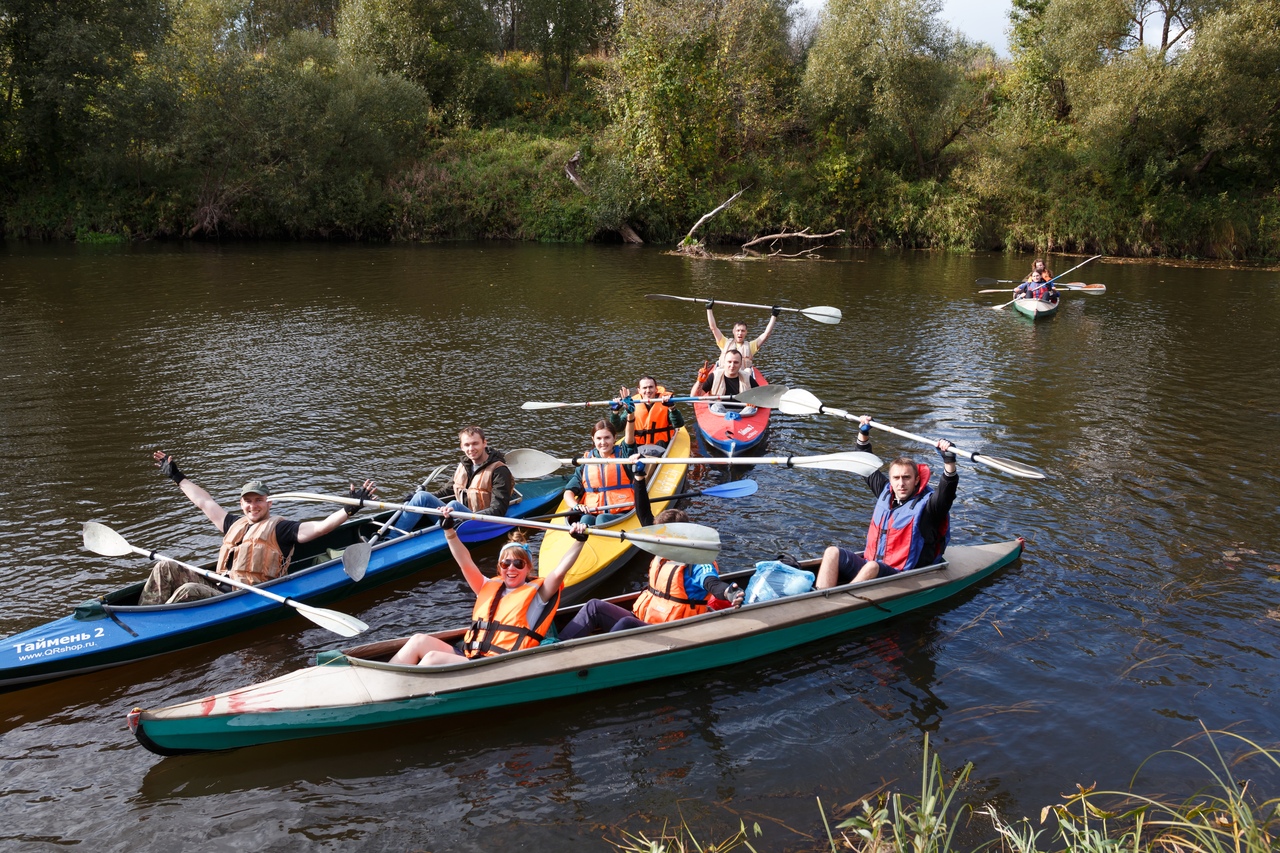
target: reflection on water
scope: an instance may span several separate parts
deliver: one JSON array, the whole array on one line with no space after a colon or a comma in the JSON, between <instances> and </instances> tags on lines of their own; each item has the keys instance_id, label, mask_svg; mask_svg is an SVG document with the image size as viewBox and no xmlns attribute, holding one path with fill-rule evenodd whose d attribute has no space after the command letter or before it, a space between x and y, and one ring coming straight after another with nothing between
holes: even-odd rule
<instances>
[{"instance_id":1,"label":"reflection on water","mask_svg":"<svg viewBox=\"0 0 1280 853\"><path fill-rule=\"evenodd\" d=\"M0 546L7 558L0 632L12 634L141 575L144 560L94 558L79 547L79 522L101 519L142 545L197 559L216 549L218 534L148 460L155 446L175 452L189 475L229 506L243 480L260 475L276 488L334 491L369 474L397 497L434 465L455 459L458 426L484 424L493 446L571 455L588 448L593 411L521 411L524 400L599 400L646 372L682 391L714 350L701 304L644 300L652 292L756 303L839 306L845 321L830 327L787 313L757 359L772 381L808 389L829 405L1045 469L1052 479L1028 482L964 464L952 530L957 543L1025 536L1025 558L959 599L895 622L722 670L552 703L220 755L158 759L136 746L123 723L129 707L162 705L292 670L335 638L297 618L228 641L0 697L5 842L88 843L103 851L196 840L210 848L479 849L597 845L618 826L655 832L681 815L728 835L743 818L760 821L775 848L823 836L813 797L834 809L883 785L914 790L925 731L949 768L975 762L975 798L1030 816L1078 782L1124 787L1143 758L1199 731L1197 720L1273 742L1280 604L1275 448L1280 441L1276 273L1093 264L1087 280L1108 283L1106 296L1067 295L1057 318L1036 325L975 294L974 278L1019 276L1026 260L995 255L859 254L828 263L700 263L643 248L490 245L434 247L0 247ZM761 489L744 500L694 499L690 514L723 533L722 569L862 537L873 496L838 471L691 468L692 488L748 475ZM449 564L340 604L385 637L465 622L471 598ZM835 417L775 417L769 453L819 453L850 449L856 426ZM1153 791L1186 789L1188 769L1153 763L1140 779ZM758 334L767 312L717 307L722 329L741 318ZM928 450L876 434L881 457ZM606 591L636 588L645 564L638 559ZM276 509L302 519L318 509L293 504Z\"/></svg>"}]
</instances>

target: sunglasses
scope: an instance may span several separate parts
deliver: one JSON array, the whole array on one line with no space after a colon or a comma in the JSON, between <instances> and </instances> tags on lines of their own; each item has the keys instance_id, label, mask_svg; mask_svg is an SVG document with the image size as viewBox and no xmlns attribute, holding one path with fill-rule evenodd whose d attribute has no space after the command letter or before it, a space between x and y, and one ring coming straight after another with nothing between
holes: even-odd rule
<instances>
[{"instance_id":1,"label":"sunglasses","mask_svg":"<svg viewBox=\"0 0 1280 853\"><path fill-rule=\"evenodd\" d=\"M504 568L523 568L527 566L526 560L521 559L509 560L502 560L499 565Z\"/></svg>"}]
</instances>

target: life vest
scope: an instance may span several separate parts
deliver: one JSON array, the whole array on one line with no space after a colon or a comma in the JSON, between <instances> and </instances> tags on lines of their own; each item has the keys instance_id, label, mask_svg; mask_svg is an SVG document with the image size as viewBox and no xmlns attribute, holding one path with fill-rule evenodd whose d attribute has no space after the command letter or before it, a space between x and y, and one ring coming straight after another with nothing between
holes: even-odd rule
<instances>
[{"instance_id":1,"label":"life vest","mask_svg":"<svg viewBox=\"0 0 1280 853\"><path fill-rule=\"evenodd\" d=\"M671 423L669 407L658 402L652 403L641 402L641 397L637 394L632 397L635 402L634 436L637 445L656 444L668 444L675 432ZM657 390L659 398L669 392L660 385Z\"/></svg>"},{"instance_id":2,"label":"life vest","mask_svg":"<svg viewBox=\"0 0 1280 853\"><path fill-rule=\"evenodd\" d=\"M742 356L742 369L744 372L753 367L753 362L752 341L747 341L739 345L732 337L728 337L725 341L721 348L721 353L716 365L724 367L724 354L729 351L738 351Z\"/></svg>"},{"instance_id":3,"label":"life vest","mask_svg":"<svg viewBox=\"0 0 1280 853\"><path fill-rule=\"evenodd\" d=\"M473 621L464 638L464 654L469 658L485 657L536 646L545 639L547 629L553 619L559 604L559 592L545 607L536 625L528 625L527 612L533 597L537 595L542 581L537 578L503 595L504 583L499 577L486 580L479 593L473 609ZM488 616L493 605L493 598L502 594L492 621Z\"/></svg>"},{"instance_id":4,"label":"life vest","mask_svg":"<svg viewBox=\"0 0 1280 853\"><path fill-rule=\"evenodd\" d=\"M224 536L218 559L218 573L253 586L286 574L292 553L285 555L282 551L276 536L276 527L282 518L272 516L254 525L248 517L242 516L233 523Z\"/></svg>"},{"instance_id":5,"label":"life vest","mask_svg":"<svg viewBox=\"0 0 1280 853\"><path fill-rule=\"evenodd\" d=\"M491 453L487 461L468 476L465 463L460 463L453 478L453 485L455 496L469 507L470 511L477 512L490 508L492 502L492 485L494 472L500 468L506 467L504 462Z\"/></svg>"},{"instance_id":6,"label":"life vest","mask_svg":"<svg viewBox=\"0 0 1280 853\"><path fill-rule=\"evenodd\" d=\"M893 499L892 486L886 484L874 507L863 557L869 561L873 560L896 571L903 571L934 563L941 557L949 540L949 518L943 520L938 531L938 542L932 544L926 554L926 542L920 529L920 521L932 491L928 484L931 472L927 465L916 464L920 483L917 493L907 501L895 507L891 506Z\"/></svg>"},{"instance_id":7,"label":"life vest","mask_svg":"<svg viewBox=\"0 0 1280 853\"><path fill-rule=\"evenodd\" d=\"M1052 280L1047 272L1042 274L1032 273L1026 282L1026 287L1024 292L1031 298L1038 300L1056 301L1056 294L1050 296L1051 286L1047 283Z\"/></svg>"},{"instance_id":8,"label":"life vest","mask_svg":"<svg viewBox=\"0 0 1280 853\"><path fill-rule=\"evenodd\" d=\"M673 621L706 612L709 608L705 598L691 599L685 587L686 564L677 563L660 557L654 557L649 568L648 586L635 601L632 609L635 617L651 624L656 624Z\"/></svg>"},{"instance_id":9,"label":"life vest","mask_svg":"<svg viewBox=\"0 0 1280 853\"><path fill-rule=\"evenodd\" d=\"M583 465L584 473L582 479L584 490L583 504L592 515L604 512L616 513L628 511L634 506L634 495L630 476L627 472L625 464L621 462L617 464L598 465L594 464ZM593 448L588 455L600 458L599 453ZM601 509L606 506L614 508L607 510Z\"/></svg>"},{"instance_id":10,"label":"life vest","mask_svg":"<svg viewBox=\"0 0 1280 853\"><path fill-rule=\"evenodd\" d=\"M724 368L719 367L714 370L710 396L721 396L731 392L726 391L726 378ZM741 369L737 378L739 385L738 394L752 387L750 373L745 367Z\"/></svg>"}]
</instances>

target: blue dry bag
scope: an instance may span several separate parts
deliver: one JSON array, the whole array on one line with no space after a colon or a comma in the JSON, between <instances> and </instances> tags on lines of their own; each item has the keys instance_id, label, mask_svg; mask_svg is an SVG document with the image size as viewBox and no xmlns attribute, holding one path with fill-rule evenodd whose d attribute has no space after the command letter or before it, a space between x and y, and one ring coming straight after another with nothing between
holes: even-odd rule
<instances>
[{"instance_id":1,"label":"blue dry bag","mask_svg":"<svg viewBox=\"0 0 1280 853\"><path fill-rule=\"evenodd\" d=\"M764 561L756 564L756 570L746 588L744 604L751 604L782 597L796 595L811 591L816 576L812 573L777 561Z\"/></svg>"}]
</instances>

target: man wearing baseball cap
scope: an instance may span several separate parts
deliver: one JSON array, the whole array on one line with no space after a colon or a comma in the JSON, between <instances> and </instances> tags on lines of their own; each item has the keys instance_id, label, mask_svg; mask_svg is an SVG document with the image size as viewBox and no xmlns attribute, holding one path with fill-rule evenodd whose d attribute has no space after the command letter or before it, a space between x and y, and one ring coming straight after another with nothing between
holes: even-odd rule
<instances>
[{"instance_id":1,"label":"man wearing baseball cap","mask_svg":"<svg viewBox=\"0 0 1280 853\"><path fill-rule=\"evenodd\" d=\"M229 512L220 506L206 490L184 476L172 456L159 449L153 455L156 464L210 520L223 534L216 571L240 582L256 585L286 574L296 544L308 542L333 531L358 510L356 506L340 508L322 520L299 522L272 515L268 486L261 480L255 479L245 483L240 492L240 515ZM224 592L215 583L171 561L162 560L154 567L142 591L139 604L145 605L186 602L215 596ZM366 480L362 487L351 486L350 496L361 499L372 498L376 492L373 480Z\"/></svg>"}]
</instances>

